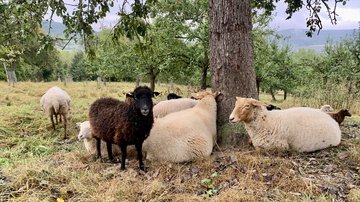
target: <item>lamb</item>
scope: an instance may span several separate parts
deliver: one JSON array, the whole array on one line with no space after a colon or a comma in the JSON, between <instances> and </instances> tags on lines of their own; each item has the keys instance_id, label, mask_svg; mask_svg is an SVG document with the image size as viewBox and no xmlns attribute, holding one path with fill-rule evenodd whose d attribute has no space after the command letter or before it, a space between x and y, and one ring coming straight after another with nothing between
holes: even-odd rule
<instances>
[{"instance_id":1,"label":"lamb","mask_svg":"<svg viewBox=\"0 0 360 202\"><path fill-rule=\"evenodd\" d=\"M198 100L196 100L188 98L181 98L177 99L174 99L161 101L155 105L153 109L154 117L157 118L161 118L171 113L194 107L198 102Z\"/></svg>"},{"instance_id":2,"label":"lamb","mask_svg":"<svg viewBox=\"0 0 360 202\"><path fill-rule=\"evenodd\" d=\"M329 105L324 105L319 108L324 112L329 113L327 112L332 112L335 110Z\"/></svg>"},{"instance_id":3,"label":"lamb","mask_svg":"<svg viewBox=\"0 0 360 202\"><path fill-rule=\"evenodd\" d=\"M48 115L51 121L53 129L55 130L54 117L57 125L58 121L58 115L60 116L60 120L61 122L63 116L64 135L64 139L68 138L67 137L67 119L70 112L70 108L71 100L70 96L63 90L60 88L56 86L55 86L51 88L41 97L40 102L41 109L45 112L44 113Z\"/></svg>"},{"instance_id":4,"label":"lamb","mask_svg":"<svg viewBox=\"0 0 360 202\"><path fill-rule=\"evenodd\" d=\"M182 98L182 97L174 93L169 93L167 96L167 100L176 99Z\"/></svg>"},{"instance_id":5,"label":"lamb","mask_svg":"<svg viewBox=\"0 0 360 202\"><path fill-rule=\"evenodd\" d=\"M152 127L154 120L152 108L153 108L152 96L160 94L152 91L149 87L141 86L134 89L132 93L127 94L127 97L133 97L126 102L123 102L113 98L101 98L97 100L90 106L89 117L91 128L93 135L96 140L96 155L98 159L101 159L101 140L106 142L109 159L113 162L112 147L112 143L119 145L122 155L120 170L125 170L125 160L127 156L127 145L135 145L137 152L140 170L144 170L145 168L142 158L142 146L144 141L148 136Z\"/></svg>"},{"instance_id":6,"label":"lamb","mask_svg":"<svg viewBox=\"0 0 360 202\"><path fill-rule=\"evenodd\" d=\"M351 117L351 116L350 112L346 109L341 109L341 110L335 113L336 112L328 112L327 114L331 116L339 125L344 121L346 115L347 116Z\"/></svg>"},{"instance_id":7,"label":"lamb","mask_svg":"<svg viewBox=\"0 0 360 202\"><path fill-rule=\"evenodd\" d=\"M148 138L144 143L143 149L146 154L146 159L173 162L185 162L208 156L210 155L216 140L216 121L217 105L215 98L221 93L217 92L213 93L204 91L194 96L201 100L192 108L172 113L162 118L157 119Z\"/></svg>"},{"instance_id":8,"label":"lamb","mask_svg":"<svg viewBox=\"0 0 360 202\"><path fill-rule=\"evenodd\" d=\"M233 123L244 122L247 131L252 141L253 145L257 148L272 149L277 148L286 150L291 149L300 152L310 152L326 148L332 146L338 146L341 140L341 132L338 124L329 116L318 109L303 107L297 107L281 110L268 111L265 107L266 104L251 98L246 98L236 97L236 101L235 106L228 120Z\"/></svg>"}]
</instances>

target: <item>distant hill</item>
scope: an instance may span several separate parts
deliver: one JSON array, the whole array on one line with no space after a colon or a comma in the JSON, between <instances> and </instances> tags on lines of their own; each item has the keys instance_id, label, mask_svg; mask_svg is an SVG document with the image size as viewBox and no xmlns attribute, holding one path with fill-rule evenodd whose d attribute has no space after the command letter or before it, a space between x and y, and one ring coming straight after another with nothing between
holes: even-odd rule
<instances>
[{"instance_id":1,"label":"distant hill","mask_svg":"<svg viewBox=\"0 0 360 202\"><path fill-rule=\"evenodd\" d=\"M65 38L65 36L64 32L66 28L67 27L63 24L59 22L52 21L51 26L50 32L50 36L54 37ZM84 48L79 44L75 43L75 41L73 40L66 46L65 50L80 50ZM49 21L42 21L42 27L47 34L49 31ZM62 42L63 44L57 44L58 48L62 48L65 45L66 42Z\"/></svg>"},{"instance_id":2,"label":"distant hill","mask_svg":"<svg viewBox=\"0 0 360 202\"><path fill-rule=\"evenodd\" d=\"M287 38L286 40L281 42L282 45L287 44L289 44L293 50L297 50L301 48L307 49L311 49L315 50L319 52L323 50L326 43L329 40L333 42L337 42L342 40L343 39L347 38L352 37L356 30L357 29L349 30L321 30L318 36L316 32L311 38L306 36L305 32L308 31L305 29L287 29L289 30L284 30L278 31L278 35L279 34Z\"/></svg>"},{"instance_id":3,"label":"distant hill","mask_svg":"<svg viewBox=\"0 0 360 202\"><path fill-rule=\"evenodd\" d=\"M311 38L306 36L305 32L308 31L305 29L289 29L285 30L281 30L276 32L286 38L286 40L280 42L282 45L289 44L292 49L296 51L301 48L308 49L312 49L318 51L318 52L322 51L327 41L330 40L334 42L337 42L345 38L352 37L356 29L350 30L321 30L318 36L316 32ZM61 23L53 21L51 25L50 35L57 37L64 37L64 30L67 28ZM84 48L82 46L72 41L66 48L66 50L79 50ZM46 33L49 29L49 21L43 21L42 26Z\"/></svg>"},{"instance_id":4,"label":"distant hill","mask_svg":"<svg viewBox=\"0 0 360 202\"><path fill-rule=\"evenodd\" d=\"M66 28L67 27L63 24L59 22L52 21L51 25L50 34L52 36L57 36L61 37L64 36L64 31ZM49 21L42 21L41 26L42 24L42 27L45 31L47 34L49 30Z\"/></svg>"}]
</instances>

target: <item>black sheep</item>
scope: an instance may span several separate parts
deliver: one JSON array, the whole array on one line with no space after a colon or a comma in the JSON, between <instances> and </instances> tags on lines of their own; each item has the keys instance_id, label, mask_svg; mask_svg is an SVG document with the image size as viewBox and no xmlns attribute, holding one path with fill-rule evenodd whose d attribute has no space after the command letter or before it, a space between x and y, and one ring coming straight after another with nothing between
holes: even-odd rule
<instances>
[{"instance_id":1,"label":"black sheep","mask_svg":"<svg viewBox=\"0 0 360 202\"><path fill-rule=\"evenodd\" d=\"M137 151L140 169L144 171L144 165L142 159L142 145L144 141L148 136L152 127L154 121L152 107L153 109L153 104L152 97L159 94L146 87L138 87L131 93L127 94L127 101L123 102L113 98L101 98L97 100L90 106L89 117L90 123L96 143L97 157L101 159L101 149L100 147L101 139L107 143L107 149L110 161L114 161L111 148L113 143L119 145L122 153L121 166L121 170L125 169L126 151L127 145L135 145Z\"/></svg>"},{"instance_id":2,"label":"black sheep","mask_svg":"<svg viewBox=\"0 0 360 202\"><path fill-rule=\"evenodd\" d=\"M169 93L167 96L167 100L175 99L182 98L182 97L174 93Z\"/></svg>"},{"instance_id":3,"label":"black sheep","mask_svg":"<svg viewBox=\"0 0 360 202\"><path fill-rule=\"evenodd\" d=\"M341 109L340 111L336 112L327 112L327 114L329 114L339 125L344 121L345 117L346 116L347 116L351 117L351 113L346 109Z\"/></svg>"}]
</instances>

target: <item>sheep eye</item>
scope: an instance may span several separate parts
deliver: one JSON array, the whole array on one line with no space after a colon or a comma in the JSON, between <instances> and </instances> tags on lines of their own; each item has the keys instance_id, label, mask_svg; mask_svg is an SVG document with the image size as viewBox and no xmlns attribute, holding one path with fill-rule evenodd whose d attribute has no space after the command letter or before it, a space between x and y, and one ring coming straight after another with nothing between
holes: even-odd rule
<instances>
[{"instance_id":1,"label":"sheep eye","mask_svg":"<svg viewBox=\"0 0 360 202\"><path fill-rule=\"evenodd\" d=\"M244 106L245 109L249 109L250 107L250 105L248 104Z\"/></svg>"}]
</instances>

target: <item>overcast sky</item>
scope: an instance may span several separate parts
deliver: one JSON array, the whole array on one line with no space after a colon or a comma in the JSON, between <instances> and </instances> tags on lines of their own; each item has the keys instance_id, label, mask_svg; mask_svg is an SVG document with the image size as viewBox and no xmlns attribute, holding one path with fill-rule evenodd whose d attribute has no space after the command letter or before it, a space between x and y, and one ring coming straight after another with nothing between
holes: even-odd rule
<instances>
[{"instance_id":1,"label":"overcast sky","mask_svg":"<svg viewBox=\"0 0 360 202\"><path fill-rule=\"evenodd\" d=\"M323 8L320 16L323 24L323 29L356 29L359 27L360 17L360 0L349 0L344 7L341 3L337 3L337 8L336 12L338 13L337 21L337 25L332 25L326 13L324 8ZM285 20L287 16L285 12L286 8L286 4L280 1L277 5L276 11L273 13L276 15L273 20L270 24L271 26L280 30L289 29L307 29L306 24L306 19L309 15L309 11L305 7L293 15L291 19ZM330 0L331 3L334 0Z\"/></svg>"},{"instance_id":2,"label":"overcast sky","mask_svg":"<svg viewBox=\"0 0 360 202\"><path fill-rule=\"evenodd\" d=\"M323 26L323 29L355 29L359 28L360 16L360 0L348 0L345 6L340 3L338 4L337 11L338 15L337 19L338 21L336 25L332 25L324 8L321 14L321 18ZM270 26L279 30L290 29L307 29L306 24L306 19L309 15L309 11L305 8L303 8L299 11L294 14L291 19L285 20L287 16L285 12L286 4L282 1L277 4L276 12L274 12L275 16L273 20L270 24ZM102 25L107 27L111 27L115 25L118 19L117 11L119 10L119 1L122 2L121 0L117 0L115 5L110 11L105 18L95 25L93 25L93 28L98 31ZM65 0L66 3L78 2L78 0ZM61 22L60 18L56 17L53 20ZM330 0L331 3L335 0Z\"/></svg>"}]
</instances>

